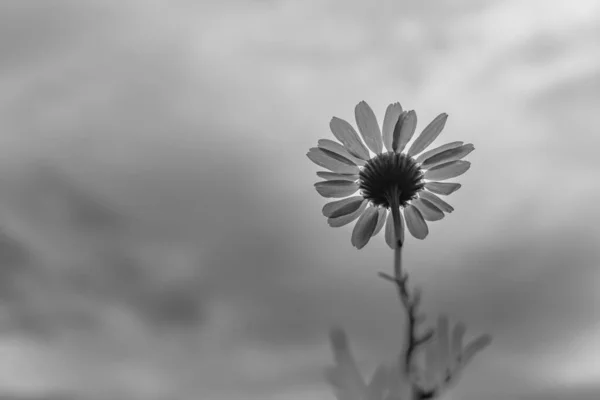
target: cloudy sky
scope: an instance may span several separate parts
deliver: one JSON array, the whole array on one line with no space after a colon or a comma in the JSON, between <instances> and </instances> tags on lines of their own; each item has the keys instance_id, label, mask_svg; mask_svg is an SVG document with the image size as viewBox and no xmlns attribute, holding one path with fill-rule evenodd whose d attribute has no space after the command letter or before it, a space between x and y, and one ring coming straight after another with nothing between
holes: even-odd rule
<instances>
[{"instance_id":1,"label":"cloudy sky","mask_svg":"<svg viewBox=\"0 0 600 400\"><path fill-rule=\"evenodd\" d=\"M9 395L36 397L59 394L78 398L269 399L334 399L321 374L332 361L326 334L333 324L345 327L365 376L402 347L403 317L392 287L375 273L392 269L392 255L381 236L359 252L350 245L351 226L332 230L320 213L325 200L313 190L317 168L304 155L321 138L334 139L328 126L333 115L353 122L355 104L367 100L381 122L387 104L398 101L407 109L416 109L421 128L442 111L450 116L437 144L458 140L475 143L471 170L459 179L464 187L449 198L456 211L432 226L427 240L407 239L404 262L413 282L424 289L424 309L432 322L440 312L465 323L472 334L491 333L494 344L480 354L444 399L596 399L600 397L600 241L597 206L600 198L597 115L600 97L600 4L595 0L462 1L254 0L209 1L167 0L42 1L4 0L0 5L0 204L2 267L0 274L0 391Z\"/></svg>"}]
</instances>

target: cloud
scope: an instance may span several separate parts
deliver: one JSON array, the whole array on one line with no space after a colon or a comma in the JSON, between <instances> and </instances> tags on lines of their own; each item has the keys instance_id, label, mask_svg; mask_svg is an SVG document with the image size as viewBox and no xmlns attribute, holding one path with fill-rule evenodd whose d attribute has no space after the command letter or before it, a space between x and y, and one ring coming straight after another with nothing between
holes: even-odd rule
<instances>
[{"instance_id":1,"label":"cloud","mask_svg":"<svg viewBox=\"0 0 600 400\"><path fill-rule=\"evenodd\" d=\"M329 229L319 211L324 202L310 189L315 177L304 151L328 134L327 123L333 115L352 120L353 105L365 98L381 120L387 103L397 101L419 111L419 127L444 110L452 115L442 141L465 140L475 142L474 169L464 176L464 187L450 199L457 211L433 227L426 242L411 241L404 257L414 283L424 287L428 316L444 312L465 321L471 333L490 332L496 340L452 394L458 398L543 395L549 380L562 379L581 386L592 377L572 372L594 361L563 349L575 331L593 332L579 341L582 349L593 342L598 255L594 247L599 232L587 222L595 206L592 118L598 99L593 89L597 85L593 2L555 4L463 1L450 4L387 2L385 8L359 2L151 2L58 2L46 8L24 8L13 2L3 4L0 49L7 55L0 64L2 140L2 195L6 219L20 245L44 261L17 278L23 282L15 313L51 330L52 349L37 347L31 359L66 359L59 369L70 378L59 383L81 391L139 395L161 390L210 398L293 398L300 393L327 391L319 375L329 358L325 333L334 322L346 327L365 373L401 346L402 318L393 289L374 274L392 261L381 239L359 253L349 246L350 228ZM47 224L17 206L24 206L23 186L39 187L27 165L40 158L60 168L66 182L117 213L116 223L100 236L96 225L85 234L57 216ZM38 375L22 372L34 385Z\"/></svg>"}]
</instances>

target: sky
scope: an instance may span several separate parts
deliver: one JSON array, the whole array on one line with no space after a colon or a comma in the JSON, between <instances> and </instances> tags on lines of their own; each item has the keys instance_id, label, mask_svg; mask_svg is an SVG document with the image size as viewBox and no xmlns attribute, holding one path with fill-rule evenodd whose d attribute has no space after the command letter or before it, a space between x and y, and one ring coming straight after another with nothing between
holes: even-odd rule
<instances>
[{"instance_id":1,"label":"sky","mask_svg":"<svg viewBox=\"0 0 600 400\"><path fill-rule=\"evenodd\" d=\"M592 0L419 1L295 0L114 0L4 0L0 5L0 166L0 395L22 398L127 399L334 399L322 373L333 361L327 334L332 326L343 326L365 377L401 350L404 318L391 285L376 276L378 271L391 272L393 257L381 234L360 251L350 245L351 226L330 229L320 211L326 201L313 190L318 168L305 155L321 138L334 139L328 124L333 115L354 123L354 106L361 101L369 102L381 124L387 105L396 102L418 113L418 131L442 111L450 117L435 145L457 140L475 144L471 169L459 179L462 189L448 197L456 211L432 225L426 240L407 239L403 259L412 283L423 289L423 309L432 324L440 313L467 324L468 334L491 333L493 341L464 372L460 381L442 399L599 399L600 392L600 241L597 206L600 199L597 116L600 98L600 3Z\"/></svg>"}]
</instances>

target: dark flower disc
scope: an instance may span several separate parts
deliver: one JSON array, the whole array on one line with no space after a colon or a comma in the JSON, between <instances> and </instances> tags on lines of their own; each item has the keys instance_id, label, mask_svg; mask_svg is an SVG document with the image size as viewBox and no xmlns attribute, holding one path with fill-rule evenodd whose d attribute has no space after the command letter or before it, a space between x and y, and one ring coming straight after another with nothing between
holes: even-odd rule
<instances>
[{"instance_id":1,"label":"dark flower disc","mask_svg":"<svg viewBox=\"0 0 600 400\"><path fill-rule=\"evenodd\" d=\"M399 195L399 205L404 208L409 201L415 198L418 192L424 188L423 174L415 160L411 157L401 153L389 152L379 154L368 161L359 174L359 187L364 198L370 201L377 206L382 206L389 209L390 205L389 200L397 187Z\"/></svg>"}]
</instances>

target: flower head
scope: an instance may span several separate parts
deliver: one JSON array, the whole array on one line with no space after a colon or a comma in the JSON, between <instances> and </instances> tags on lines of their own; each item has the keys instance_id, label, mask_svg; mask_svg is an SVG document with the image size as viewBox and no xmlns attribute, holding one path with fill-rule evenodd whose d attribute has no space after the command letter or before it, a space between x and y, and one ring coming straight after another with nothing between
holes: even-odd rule
<instances>
[{"instance_id":1,"label":"flower head","mask_svg":"<svg viewBox=\"0 0 600 400\"><path fill-rule=\"evenodd\" d=\"M325 204L322 211L331 227L340 227L358 219L352 233L351 243L359 249L363 247L385 227L386 241L390 247L396 248L393 215L397 214L400 220L399 241L404 242L404 220L412 236L423 240L428 234L427 221L441 220L446 213L451 213L454 209L437 195L449 195L461 187L459 183L441 182L461 175L470 168L470 162L461 160L474 149L473 145L457 141L424 151L440 134L447 120L447 114L443 113L437 116L407 148L416 130L417 118L415 111L404 111L399 103L390 104L387 108L381 130L373 111L367 103L363 101L355 107L355 115L360 136L348 121L334 117L330 123L331 130L338 142L326 139L319 140L317 147L310 149L307 155L314 163L328 170L316 172L324 180L315 184L317 192L326 198L345 198Z\"/></svg>"}]
</instances>

